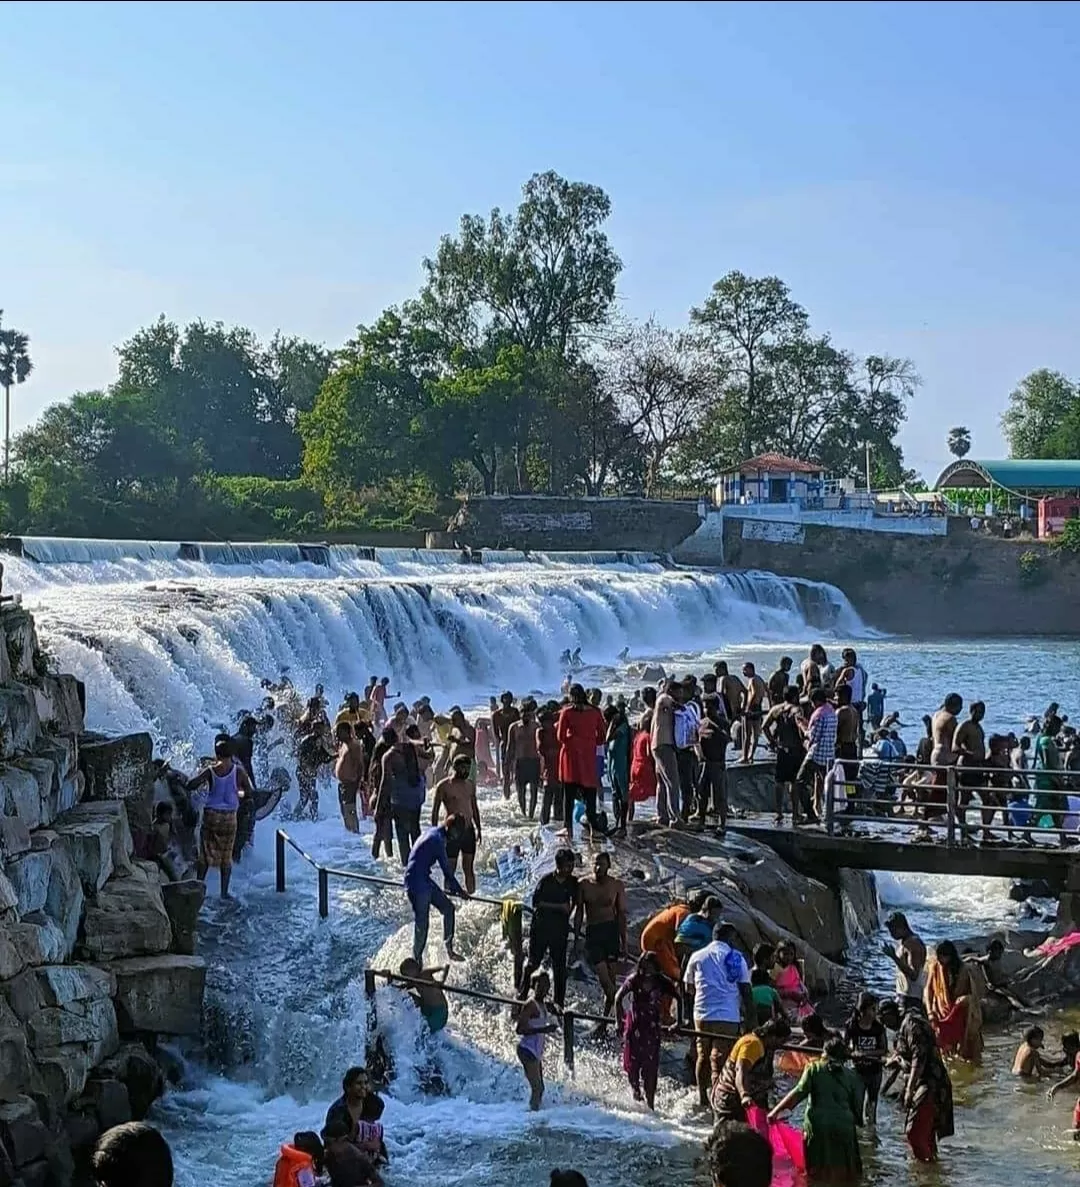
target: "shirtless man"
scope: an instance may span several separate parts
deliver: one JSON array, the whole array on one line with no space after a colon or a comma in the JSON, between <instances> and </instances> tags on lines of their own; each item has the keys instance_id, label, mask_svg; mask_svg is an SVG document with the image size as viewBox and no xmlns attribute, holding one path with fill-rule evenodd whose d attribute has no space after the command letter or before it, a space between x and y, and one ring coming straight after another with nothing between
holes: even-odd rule
<instances>
[{"instance_id":1,"label":"shirtless man","mask_svg":"<svg viewBox=\"0 0 1080 1187\"><path fill-rule=\"evenodd\" d=\"M826 654L823 647L819 644L814 644L811 648L808 656L802 663L800 667L800 673L802 677L802 688L804 696L809 696L813 689L824 686L822 667L826 662Z\"/></svg>"},{"instance_id":2,"label":"shirtless man","mask_svg":"<svg viewBox=\"0 0 1080 1187\"><path fill-rule=\"evenodd\" d=\"M340 809L346 829L354 833L359 832L357 809L357 798L365 772L367 755L363 744L356 739L352 724L347 721L340 721L334 731L338 746L335 774L338 784Z\"/></svg>"},{"instance_id":3,"label":"shirtless man","mask_svg":"<svg viewBox=\"0 0 1080 1187\"><path fill-rule=\"evenodd\" d=\"M454 705L450 712L450 729L448 735L449 758L452 765L459 756L467 756L471 764L475 764L476 746L476 728L469 723L460 707Z\"/></svg>"},{"instance_id":4,"label":"shirtless man","mask_svg":"<svg viewBox=\"0 0 1080 1187\"><path fill-rule=\"evenodd\" d=\"M520 719L519 711L514 705L514 697L510 691L505 691L501 694L499 707L492 708L491 723L496 742L497 757L503 788L504 799L509 799L513 764L508 757L508 736L511 725Z\"/></svg>"},{"instance_id":5,"label":"shirtless man","mask_svg":"<svg viewBox=\"0 0 1080 1187\"><path fill-rule=\"evenodd\" d=\"M602 851L594 858L594 876L580 881L580 898L574 921L575 931L579 932L583 915L585 920L585 947L588 960L595 970L604 993L604 1015L612 1013L617 987L618 962L627 954L627 911L625 887L622 881L609 875L611 860L608 853Z\"/></svg>"},{"instance_id":6,"label":"shirtless man","mask_svg":"<svg viewBox=\"0 0 1080 1187\"><path fill-rule=\"evenodd\" d=\"M932 749L930 758L932 769L924 812L926 820L945 815L947 799L947 772L944 768L956 764L957 756L954 747L954 739L957 728L957 715L963 707L963 698L952 692L945 699L942 706L933 716L931 724ZM923 839L930 830L924 826L916 835L915 839Z\"/></svg>"},{"instance_id":7,"label":"shirtless man","mask_svg":"<svg viewBox=\"0 0 1080 1187\"><path fill-rule=\"evenodd\" d=\"M860 716L852 701L852 688L850 684L842 684L837 689L837 757L844 760L845 790L850 795L849 789L857 785L859 776L859 738L861 722ZM846 810L851 811L855 805L849 797Z\"/></svg>"},{"instance_id":8,"label":"shirtless man","mask_svg":"<svg viewBox=\"0 0 1080 1187\"><path fill-rule=\"evenodd\" d=\"M742 710L743 698L745 690L743 685L737 676L730 674L726 661L719 661L713 666L718 680L718 686L728 720L732 722L739 720Z\"/></svg>"},{"instance_id":9,"label":"shirtless man","mask_svg":"<svg viewBox=\"0 0 1080 1187\"><path fill-rule=\"evenodd\" d=\"M540 758L537 741L536 702L527 698L522 704L521 717L508 726L506 745L506 763L512 771L520 810L531 821L535 816L540 778Z\"/></svg>"},{"instance_id":10,"label":"shirtless man","mask_svg":"<svg viewBox=\"0 0 1080 1187\"><path fill-rule=\"evenodd\" d=\"M440 781L435 787L431 821L433 826L438 826L440 810L444 808L446 817L456 816L470 823L457 837L447 837L447 856L456 875L459 855L462 863L465 887L470 896L476 891L475 857L482 834L475 782L470 777L472 761L468 755L460 754L452 761L452 775Z\"/></svg>"},{"instance_id":11,"label":"shirtless man","mask_svg":"<svg viewBox=\"0 0 1080 1187\"><path fill-rule=\"evenodd\" d=\"M953 743L958 769L958 798L960 827L966 826L965 810L971 799L972 791L988 783L988 777L970 768L981 768L986 766L986 748L985 733L981 724L985 715L985 704L980 701L970 703L968 720L958 725L953 736ZM989 831L984 828L984 837L990 837ZM979 797L985 801L986 796L983 792Z\"/></svg>"},{"instance_id":12,"label":"shirtless man","mask_svg":"<svg viewBox=\"0 0 1080 1187\"><path fill-rule=\"evenodd\" d=\"M753 663L748 662L743 665L743 675L746 681L746 685L742 693L742 703L741 707L744 720L742 755L742 763L749 764L755 755L762 729L765 699L768 691L765 681L757 674Z\"/></svg>"},{"instance_id":13,"label":"shirtless man","mask_svg":"<svg viewBox=\"0 0 1080 1187\"><path fill-rule=\"evenodd\" d=\"M898 997L909 1000L922 1008L923 993L926 987L926 963L927 955L925 943L912 930L905 915L900 912L894 912L885 920L885 925L896 946L884 943L881 950L896 966L895 990Z\"/></svg>"}]
</instances>

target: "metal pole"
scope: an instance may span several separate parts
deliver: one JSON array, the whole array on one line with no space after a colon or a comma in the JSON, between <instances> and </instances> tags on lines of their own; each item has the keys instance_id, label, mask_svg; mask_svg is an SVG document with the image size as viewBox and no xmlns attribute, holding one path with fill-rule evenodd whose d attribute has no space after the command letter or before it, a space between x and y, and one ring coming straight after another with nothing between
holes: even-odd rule
<instances>
[{"instance_id":1,"label":"metal pole","mask_svg":"<svg viewBox=\"0 0 1080 1187\"><path fill-rule=\"evenodd\" d=\"M574 1014L568 1011L563 1014L563 1026L564 1062L573 1074L574 1066L574 1048L575 1044L574 1025Z\"/></svg>"},{"instance_id":2,"label":"metal pole","mask_svg":"<svg viewBox=\"0 0 1080 1187\"><path fill-rule=\"evenodd\" d=\"M319 913L320 917L324 919L328 917L329 909L329 893L328 889L329 879L329 871L324 867L320 866L318 869L318 897Z\"/></svg>"},{"instance_id":3,"label":"metal pole","mask_svg":"<svg viewBox=\"0 0 1080 1187\"><path fill-rule=\"evenodd\" d=\"M835 805L834 801L835 799L834 794L828 791L828 786L826 782L824 791L825 797L825 815L826 831L827 835L833 835L835 826L834 819Z\"/></svg>"},{"instance_id":4,"label":"metal pole","mask_svg":"<svg viewBox=\"0 0 1080 1187\"><path fill-rule=\"evenodd\" d=\"M275 836L275 859L276 893L284 893L286 889L286 877L285 860L286 856L285 835L283 831L278 829Z\"/></svg>"},{"instance_id":5,"label":"metal pole","mask_svg":"<svg viewBox=\"0 0 1080 1187\"><path fill-rule=\"evenodd\" d=\"M947 780L947 845L952 848L956 843L957 815L957 783L955 766L950 765L946 770Z\"/></svg>"}]
</instances>

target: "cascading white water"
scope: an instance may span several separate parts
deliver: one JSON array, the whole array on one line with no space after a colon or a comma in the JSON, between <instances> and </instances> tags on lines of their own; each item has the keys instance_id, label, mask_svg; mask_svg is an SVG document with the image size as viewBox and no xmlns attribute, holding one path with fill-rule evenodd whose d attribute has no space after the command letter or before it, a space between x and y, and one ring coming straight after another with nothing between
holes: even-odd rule
<instances>
[{"instance_id":1,"label":"cascading white water","mask_svg":"<svg viewBox=\"0 0 1080 1187\"><path fill-rule=\"evenodd\" d=\"M301 691L321 681L331 694L363 686L370 675L390 674L393 691L471 701L502 688L554 690L562 678L559 654L580 647L586 665L608 665L628 645L636 657L664 656L740 642L795 639L812 631L849 637L866 631L844 595L834 587L757 572L707 573L666 567L653 557L633 553L563 554L483 553L483 564L464 564L457 552L285 545L182 545L27 539L23 558L7 561L6 589L23 591L46 645L64 669L80 675L91 689L89 716L92 727L116 731L149 729L166 748L198 746L237 709L258 700L260 679L287 673Z\"/></svg>"}]
</instances>

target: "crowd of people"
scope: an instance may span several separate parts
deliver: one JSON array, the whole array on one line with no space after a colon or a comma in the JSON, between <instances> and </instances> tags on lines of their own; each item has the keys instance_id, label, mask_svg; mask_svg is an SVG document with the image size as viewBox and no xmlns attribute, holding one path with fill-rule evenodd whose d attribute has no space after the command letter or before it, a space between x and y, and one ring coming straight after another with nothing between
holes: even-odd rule
<instances>
[{"instance_id":1,"label":"crowd of people","mask_svg":"<svg viewBox=\"0 0 1080 1187\"><path fill-rule=\"evenodd\" d=\"M841 813L873 809L899 788L896 811L913 811L928 829L945 803L947 767L956 766L962 808L978 795L985 837L998 810L1008 830L1054 825L1066 835L1062 772L1080 768L1080 746L1055 704L1033 726L1033 739L984 735L979 701L961 722L962 700L951 694L931 717L915 754L908 753L882 687L871 682L855 651L846 647L836 668L817 644L798 667L786 656L766 680L747 662L739 678L723 660L704 676L666 677L626 698L567 679L559 701L503 694L471 721L459 705L437 714L429 698L395 703L386 676L345 697L333 718L321 687L294 718L300 817L318 818L320 775L333 772L343 826L355 834L370 819L373 856L399 862L413 917L413 953L399 970L432 1033L447 1025L450 1009L443 986L449 966L426 967L430 908L441 914L447 958L456 962L454 902L476 894L476 855L484 834L477 784L496 787L524 821L552 825L565 841L531 895L531 922L517 967L516 1047L533 1110L543 1105L546 1040L560 1029L573 940L580 939L601 991L598 1031L617 1026L632 1096L654 1108L664 1036L673 1026L688 1029L699 1107L721 1126L711 1150L715 1177L731 1150L765 1149L751 1141L786 1131L781 1115L806 1102L802 1154L811 1172L853 1181L860 1175L858 1128L876 1124L879 1098L896 1084L905 1115L904 1132L916 1160L934 1161L938 1140L953 1133L952 1087L945 1057L978 1060L982 1050L981 1002L987 994L1010 995L1000 976L1001 944L976 961L943 940L931 956L901 915L890 917L888 955L896 967L896 998L882 1001L865 992L843 1031L829 1030L810 1001L792 944L743 951L717 900L706 895L670 905L642 923L638 953L631 953L626 889L605 849L593 853L591 874L580 878L574 829L593 840L630 835L638 806L653 799L660 826L704 829L710 820L721 837L728 824L727 765L753 762L764 745L776 764L776 823L789 814L794 827L824 818L829 796ZM243 829L244 801L255 793L251 746L260 724L247 718L238 735L218 735L214 760L186 786L205 799L198 872L219 867L223 896ZM302 1135L314 1164L333 1167L333 1143L358 1145L370 1177L347 1179L329 1169L332 1185L375 1181L379 1155L329 1119L322 1135ZM1070 1075L1051 1091L1080 1082L1080 1063L1067 1035L1057 1062L1042 1054L1042 1035L1032 1034L1016 1063L1028 1077L1072 1059ZM777 1101L775 1085L786 1075L795 1081ZM987 787L986 767L1002 770L1002 781Z\"/></svg>"}]
</instances>

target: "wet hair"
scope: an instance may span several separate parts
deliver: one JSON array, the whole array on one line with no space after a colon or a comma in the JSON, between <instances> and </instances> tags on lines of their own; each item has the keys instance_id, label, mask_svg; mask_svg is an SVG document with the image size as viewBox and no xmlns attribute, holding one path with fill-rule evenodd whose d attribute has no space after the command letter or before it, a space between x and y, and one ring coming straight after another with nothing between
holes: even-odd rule
<instances>
[{"instance_id":1,"label":"wet hair","mask_svg":"<svg viewBox=\"0 0 1080 1187\"><path fill-rule=\"evenodd\" d=\"M338 1141L349 1138L350 1134L350 1130L348 1125L342 1118L335 1118L327 1122L322 1133L327 1144L333 1141Z\"/></svg>"},{"instance_id":2,"label":"wet hair","mask_svg":"<svg viewBox=\"0 0 1080 1187\"><path fill-rule=\"evenodd\" d=\"M945 698L943 702L943 708L947 711L954 714L960 711L963 706L963 698L957 693L950 693Z\"/></svg>"},{"instance_id":3,"label":"wet hair","mask_svg":"<svg viewBox=\"0 0 1080 1187\"><path fill-rule=\"evenodd\" d=\"M554 856L555 863L557 867L561 865L569 865L572 869L576 860L576 855L572 849L565 847L557 850Z\"/></svg>"},{"instance_id":4,"label":"wet hair","mask_svg":"<svg viewBox=\"0 0 1080 1187\"><path fill-rule=\"evenodd\" d=\"M1005 948L1004 943L999 939L994 939L989 943L987 951L988 955L994 952L997 952L1004 956Z\"/></svg>"},{"instance_id":5,"label":"wet hair","mask_svg":"<svg viewBox=\"0 0 1080 1187\"><path fill-rule=\"evenodd\" d=\"M706 1143L706 1156L714 1187L770 1187L773 1168L773 1153L770 1141L745 1123L721 1122Z\"/></svg>"},{"instance_id":6,"label":"wet hair","mask_svg":"<svg viewBox=\"0 0 1080 1187\"><path fill-rule=\"evenodd\" d=\"M826 703L827 697L824 689L817 687L813 689L810 700L814 705L819 706Z\"/></svg>"},{"instance_id":7,"label":"wet hair","mask_svg":"<svg viewBox=\"0 0 1080 1187\"><path fill-rule=\"evenodd\" d=\"M823 1053L826 1059L832 1062L836 1062L841 1063L845 1062L850 1058L850 1054L846 1045L842 1039L834 1038L826 1042L824 1046Z\"/></svg>"},{"instance_id":8,"label":"wet hair","mask_svg":"<svg viewBox=\"0 0 1080 1187\"><path fill-rule=\"evenodd\" d=\"M576 706L584 706L587 702L586 692L582 684L576 683L571 685L569 692L570 702Z\"/></svg>"},{"instance_id":9,"label":"wet hair","mask_svg":"<svg viewBox=\"0 0 1080 1187\"><path fill-rule=\"evenodd\" d=\"M354 736L353 724L347 721L343 721L338 723L335 729L335 736L338 741L345 741Z\"/></svg>"},{"instance_id":10,"label":"wet hair","mask_svg":"<svg viewBox=\"0 0 1080 1187\"><path fill-rule=\"evenodd\" d=\"M825 1036L826 1032L826 1028L822 1019L818 1014L812 1012L804 1017L802 1021L803 1036L815 1038L821 1038Z\"/></svg>"},{"instance_id":11,"label":"wet hair","mask_svg":"<svg viewBox=\"0 0 1080 1187\"><path fill-rule=\"evenodd\" d=\"M772 1039L783 1042L791 1036L791 1025L785 1017L779 1017L771 1020L756 1028L754 1032L761 1039Z\"/></svg>"},{"instance_id":12,"label":"wet hair","mask_svg":"<svg viewBox=\"0 0 1080 1187\"><path fill-rule=\"evenodd\" d=\"M233 747L231 741L228 737L222 737L220 736L215 739L214 748L215 757L220 758L233 757Z\"/></svg>"},{"instance_id":13,"label":"wet hair","mask_svg":"<svg viewBox=\"0 0 1080 1187\"><path fill-rule=\"evenodd\" d=\"M1061 1043L1062 1049L1066 1052L1080 1050L1080 1034L1074 1030L1063 1034L1061 1038Z\"/></svg>"},{"instance_id":14,"label":"wet hair","mask_svg":"<svg viewBox=\"0 0 1080 1187\"><path fill-rule=\"evenodd\" d=\"M1025 1031L1023 1036L1024 1042L1030 1045L1036 1041L1040 1041L1045 1037L1045 1033L1042 1027L1038 1026L1032 1026Z\"/></svg>"},{"instance_id":15,"label":"wet hair","mask_svg":"<svg viewBox=\"0 0 1080 1187\"><path fill-rule=\"evenodd\" d=\"M767 969L757 967L751 970L751 986L769 986L772 984L770 975Z\"/></svg>"},{"instance_id":16,"label":"wet hair","mask_svg":"<svg viewBox=\"0 0 1080 1187\"><path fill-rule=\"evenodd\" d=\"M753 663L747 660L743 667L744 674L747 674L751 675L756 673L755 667Z\"/></svg>"},{"instance_id":17,"label":"wet hair","mask_svg":"<svg viewBox=\"0 0 1080 1187\"><path fill-rule=\"evenodd\" d=\"M312 1131L300 1131L295 1134L292 1143L295 1149L307 1154L311 1157L317 1174L321 1174L323 1167L324 1149L318 1134Z\"/></svg>"},{"instance_id":18,"label":"wet hair","mask_svg":"<svg viewBox=\"0 0 1080 1187\"><path fill-rule=\"evenodd\" d=\"M500 702L512 704L514 700L514 696L512 692L506 689L500 696Z\"/></svg>"},{"instance_id":19,"label":"wet hair","mask_svg":"<svg viewBox=\"0 0 1080 1187\"><path fill-rule=\"evenodd\" d=\"M752 957L754 965L760 967L765 967L769 965L773 962L775 955L775 947L771 944L763 942L757 945L753 950Z\"/></svg>"},{"instance_id":20,"label":"wet hair","mask_svg":"<svg viewBox=\"0 0 1080 1187\"><path fill-rule=\"evenodd\" d=\"M588 1183L583 1174L576 1170L569 1169L563 1170L555 1169L551 1171L550 1187L588 1187Z\"/></svg>"},{"instance_id":21,"label":"wet hair","mask_svg":"<svg viewBox=\"0 0 1080 1187\"><path fill-rule=\"evenodd\" d=\"M788 656L782 656L779 661L779 668L782 670L789 670L793 665L793 658Z\"/></svg>"},{"instance_id":22,"label":"wet hair","mask_svg":"<svg viewBox=\"0 0 1080 1187\"><path fill-rule=\"evenodd\" d=\"M969 713L971 717L975 717L977 713L985 714L986 707L985 702L979 701L973 701L969 707Z\"/></svg>"},{"instance_id":23,"label":"wet hair","mask_svg":"<svg viewBox=\"0 0 1080 1187\"><path fill-rule=\"evenodd\" d=\"M960 954L953 941L945 940L937 945L935 951L935 957L940 964L953 970L958 970L960 966Z\"/></svg>"},{"instance_id":24,"label":"wet hair","mask_svg":"<svg viewBox=\"0 0 1080 1187\"><path fill-rule=\"evenodd\" d=\"M719 677L729 675L728 663L722 660L715 663L714 668L714 673Z\"/></svg>"},{"instance_id":25,"label":"wet hair","mask_svg":"<svg viewBox=\"0 0 1080 1187\"><path fill-rule=\"evenodd\" d=\"M135 1183L141 1187L173 1187L173 1161L168 1143L158 1130L143 1122L131 1122L111 1128L100 1137L91 1156L91 1171L101 1187L131 1187Z\"/></svg>"},{"instance_id":26,"label":"wet hair","mask_svg":"<svg viewBox=\"0 0 1080 1187\"><path fill-rule=\"evenodd\" d=\"M1044 721L1042 729L1042 734L1053 737L1061 730L1062 723L1061 718L1051 715Z\"/></svg>"},{"instance_id":27,"label":"wet hair","mask_svg":"<svg viewBox=\"0 0 1080 1187\"><path fill-rule=\"evenodd\" d=\"M843 684L836 691L836 697L839 704L844 706L852 704L852 689L850 684Z\"/></svg>"},{"instance_id":28,"label":"wet hair","mask_svg":"<svg viewBox=\"0 0 1080 1187\"><path fill-rule=\"evenodd\" d=\"M711 896L707 890L699 890L688 896L687 903L694 913L698 913L702 910L705 903Z\"/></svg>"},{"instance_id":29,"label":"wet hair","mask_svg":"<svg viewBox=\"0 0 1080 1187\"><path fill-rule=\"evenodd\" d=\"M643 701L650 709L654 707L657 699L657 691L655 687L648 686L641 691L641 697Z\"/></svg>"},{"instance_id":30,"label":"wet hair","mask_svg":"<svg viewBox=\"0 0 1080 1187\"><path fill-rule=\"evenodd\" d=\"M396 731L391 726L385 726L380 735L380 740L385 744L389 746L393 746L397 744L398 739Z\"/></svg>"},{"instance_id":31,"label":"wet hair","mask_svg":"<svg viewBox=\"0 0 1080 1187\"><path fill-rule=\"evenodd\" d=\"M800 701L800 691L798 685L792 685L785 689L783 699L785 703L793 705L798 705Z\"/></svg>"},{"instance_id":32,"label":"wet hair","mask_svg":"<svg viewBox=\"0 0 1080 1187\"><path fill-rule=\"evenodd\" d=\"M359 694L354 691L346 693L345 703L349 704L355 700L358 704L361 699Z\"/></svg>"},{"instance_id":33,"label":"wet hair","mask_svg":"<svg viewBox=\"0 0 1080 1187\"><path fill-rule=\"evenodd\" d=\"M348 1068L343 1077L342 1084L343 1092L347 1093L352 1085L358 1080L366 1078L367 1073L365 1067L355 1065Z\"/></svg>"},{"instance_id":34,"label":"wet hair","mask_svg":"<svg viewBox=\"0 0 1080 1187\"><path fill-rule=\"evenodd\" d=\"M868 992L861 992L857 1001L857 1010L860 1014L871 1008L877 1008L879 1001L877 996Z\"/></svg>"}]
</instances>

